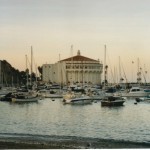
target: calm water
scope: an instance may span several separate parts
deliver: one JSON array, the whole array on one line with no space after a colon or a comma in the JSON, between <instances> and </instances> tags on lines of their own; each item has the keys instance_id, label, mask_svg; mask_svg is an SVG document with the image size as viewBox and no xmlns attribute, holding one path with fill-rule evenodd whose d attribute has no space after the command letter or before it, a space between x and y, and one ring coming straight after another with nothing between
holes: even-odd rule
<instances>
[{"instance_id":1,"label":"calm water","mask_svg":"<svg viewBox=\"0 0 150 150\"><path fill-rule=\"evenodd\" d=\"M88 137L106 139L112 139L130 141L146 142L150 143L150 103L140 103L136 105L134 104L135 100L127 100L123 107L101 107L100 102L94 103L90 105L83 105L79 106L75 105L63 105L61 99L58 99L54 101L50 99L44 99L37 103L19 104L4 102L0 102L0 133L7 133L29 134L50 135L69 136Z\"/></svg>"}]
</instances>

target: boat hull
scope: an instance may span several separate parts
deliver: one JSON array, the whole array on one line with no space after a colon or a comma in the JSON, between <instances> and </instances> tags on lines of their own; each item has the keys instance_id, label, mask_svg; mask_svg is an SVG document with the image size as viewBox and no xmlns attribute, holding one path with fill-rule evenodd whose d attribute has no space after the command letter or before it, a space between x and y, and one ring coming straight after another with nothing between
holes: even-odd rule
<instances>
[{"instance_id":1,"label":"boat hull","mask_svg":"<svg viewBox=\"0 0 150 150\"><path fill-rule=\"evenodd\" d=\"M103 100L102 102L101 100L101 106L123 106L123 105L125 101L123 100L111 101L107 100Z\"/></svg>"},{"instance_id":2,"label":"boat hull","mask_svg":"<svg viewBox=\"0 0 150 150\"><path fill-rule=\"evenodd\" d=\"M65 99L62 101L66 104L83 104L81 105L86 104L91 104L93 100L89 97L86 97L82 98L77 98L69 99Z\"/></svg>"},{"instance_id":3,"label":"boat hull","mask_svg":"<svg viewBox=\"0 0 150 150\"><path fill-rule=\"evenodd\" d=\"M145 102L143 101L147 102L150 102L150 97L139 97L135 98L136 102Z\"/></svg>"},{"instance_id":4,"label":"boat hull","mask_svg":"<svg viewBox=\"0 0 150 150\"><path fill-rule=\"evenodd\" d=\"M71 104L91 104L92 102L92 100L90 99L73 99L71 102Z\"/></svg>"},{"instance_id":5,"label":"boat hull","mask_svg":"<svg viewBox=\"0 0 150 150\"><path fill-rule=\"evenodd\" d=\"M33 98L28 98L22 99L12 98L12 102L24 103L29 102L38 102L39 98L40 97L37 97Z\"/></svg>"},{"instance_id":6,"label":"boat hull","mask_svg":"<svg viewBox=\"0 0 150 150\"><path fill-rule=\"evenodd\" d=\"M150 95L150 93L149 92L145 93L147 92L143 93L121 93L121 96L126 97L148 97L146 96Z\"/></svg>"}]
</instances>

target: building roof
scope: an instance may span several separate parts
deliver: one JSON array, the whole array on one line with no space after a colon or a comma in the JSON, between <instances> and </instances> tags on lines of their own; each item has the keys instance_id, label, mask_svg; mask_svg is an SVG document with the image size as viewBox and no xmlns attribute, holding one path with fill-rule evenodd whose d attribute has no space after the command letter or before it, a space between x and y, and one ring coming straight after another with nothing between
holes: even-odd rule
<instances>
[{"instance_id":1,"label":"building roof","mask_svg":"<svg viewBox=\"0 0 150 150\"><path fill-rule=\"evenodd\" d=\"M78 49L77 55L72 57L67 58L60 61L96 61L97 62L99 60L95 60L84 56L80 55L80 51Z\"/></svg>"}]
</instances>

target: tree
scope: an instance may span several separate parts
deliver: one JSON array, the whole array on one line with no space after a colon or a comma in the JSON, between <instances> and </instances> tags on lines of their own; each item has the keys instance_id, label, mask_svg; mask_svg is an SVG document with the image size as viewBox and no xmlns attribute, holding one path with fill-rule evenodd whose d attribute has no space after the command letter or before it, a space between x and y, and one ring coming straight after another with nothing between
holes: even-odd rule
<instances>
[{"instance_id":1,"label":"tree","mask_svg":"<svg viewBox=\"0 0 150 150\"><path fill-rule=\"evenodd\" d=\"M42 67L38 66L38 70L40 73L41 74L40 77L42 80Z\"/></svg>"}]
</instances>

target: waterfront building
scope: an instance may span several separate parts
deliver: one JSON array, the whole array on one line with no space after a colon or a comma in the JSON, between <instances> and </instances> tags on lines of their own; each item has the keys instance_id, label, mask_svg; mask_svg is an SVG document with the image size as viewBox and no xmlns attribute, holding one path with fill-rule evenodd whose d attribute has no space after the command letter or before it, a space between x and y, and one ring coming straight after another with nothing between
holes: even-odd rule
<instances>
[{"instance_id":1,"label":"waterfront building","mask_svg":"<svg viewBox=\"0 0 150 150\"><path fill-rule=\"evenodd\" d=\"M78 49L77 55L72 57L61 60L54 64L43 64L42 69L42 78L44 82L52 82L64 84L73 83L83 83L100 84L101 82L101 76L103 68L103 67L102 63L98 60L95 60L81 55L80 51Z\"/></svg>"}]
</instances>

